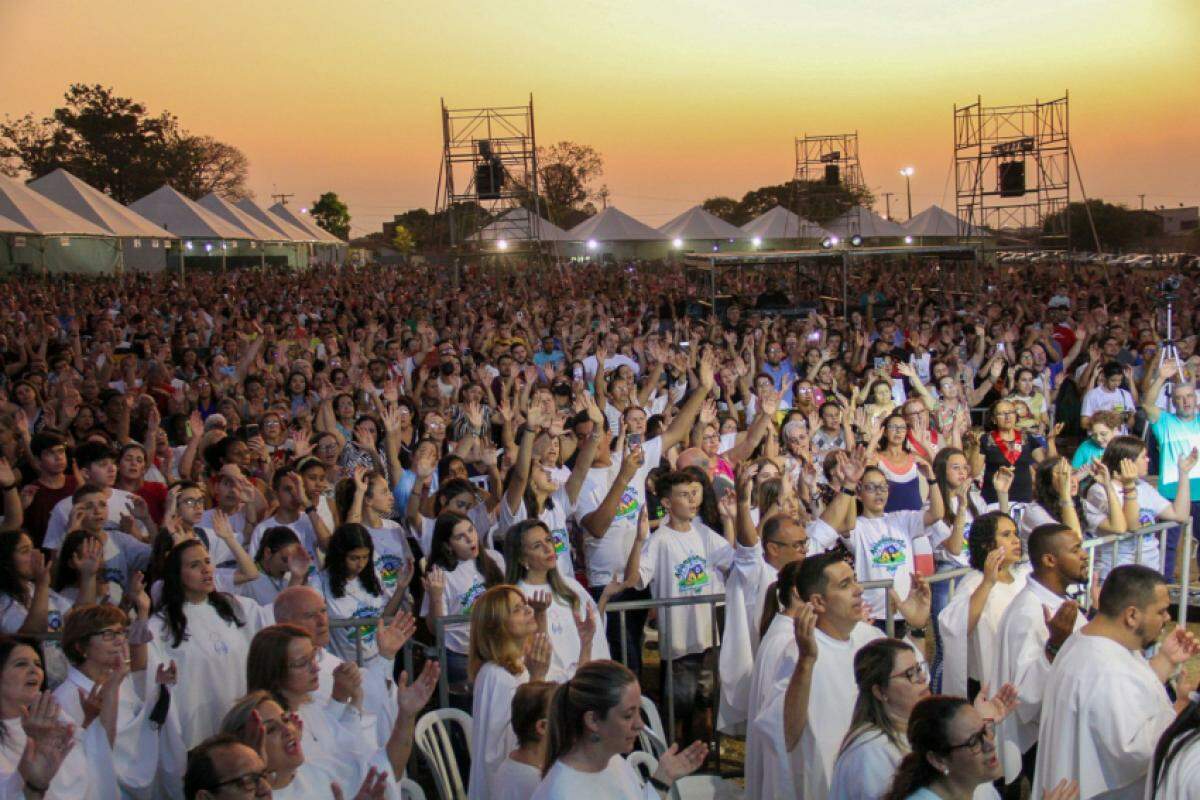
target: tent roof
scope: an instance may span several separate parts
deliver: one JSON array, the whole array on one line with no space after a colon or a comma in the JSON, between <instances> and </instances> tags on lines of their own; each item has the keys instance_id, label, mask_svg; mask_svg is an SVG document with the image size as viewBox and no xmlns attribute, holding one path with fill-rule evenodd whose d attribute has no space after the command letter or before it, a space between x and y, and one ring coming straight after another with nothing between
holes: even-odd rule
<instances>
[{"instance_id":1,"label":"tent roof","mask_svg":"<svg viewBox=\"0 0 1200 800\"><path fill-rule=\"evenodd\" d=\"M697 205L685 211L657 229L665 238L688 240L722 240L746 238L743 231Z\"/></svg>"},{"instance_id":2,"label":"tent roof","mask_svg":"<svg viewBox=\"0 0 1200 800\"><path fill-rule=\"evenodd\" d=\"M168 185L164 186L130 204L130 208L181 237L205 239L223 239L244 240L256 238L199 205Z\"/></svg>"},{"instance_id":3,"label":"tent roof","mask_svg":"<svg viewBox=\"0 0 1200 800\"><path fill-rule=\"evenodd\" d=\"M594 240L599 241L660 241L665 238L661 233L619 210L614 206L610 206L594 216L580 223L568 232L569 240L574 241Z\"/></svg>"},{"instance_id":4,"label":"tent roof","mask_svg":"<svg viewBox=\"0 0 1200 800\"><path fill-rule=\"evenodd\" d=\"M301 228L295 226L280 217L272 214L247 197L233 204L236 208L282 235L287 240L298 242L307 242L316 241L315 235Z\"/></svg>"},{"instance_id":5,"label":"tent roof","mask_svg":"<svg viewBox=\"0 0 1200 800\"><path fill-rule=\"evenodd\" d=\"M254 239L262 241L277 241L286 238L273 228L250 215L214 193L211 193L198 201L198 205L250 235Z\"/></svg>"},{"instance_id":6,"label":"tent roof","mask_svg":"<svg viewBox=\"0 0 1200 800\"><path fill-rule=\"evenodd\" d=\"M843 237L851 236L856 233L865 238L889 238L902 237L909 234L905 228L876 214L872 210L861 207L854 207L828 224L826 228L834 234Z\"/></svg>"},{"instance_id":7,"label":"tent roof","mask_svg":"<svg viewBox=\"0 0 1200 800\"><path fill-rule=\"evenodd\" d=\"M300 228L312 234L317 241L344 245L346 242L317 225L310 216L303 214L297 214L281 203L277 203L268 210L295 226Z\"/></svg>"},{"instance_id":8,"label":"tent roof","mask_svg":"<svg viewBox=\"0 0 1200 800\"><path fill-rule=\"evenodd\" d=\"M16 179L0 176L0 215L36 234L49 235L73 235L112 236L109 232L45 197Z\"/></svg>"},{"instance_id":9,"label":"tent roof","mask_svg":"<svg viewBox=\"0 0 1200 800\"><path fill-rule=\"evenodd\" d=\"M15 234L35 234L36 232L26 226L16 222L0 214L0 233Z\"/></svg>"},{"instance_id":10,"label":"tent roof","mask_svg":"<svg viewBox=\"0 0 1200 800\"><path fill-rule=\"evenodd\" d=\"M113 235L120 237L177 238L174 234L164 229L121 204L106 194L88 184L64 169L60 168L26 184L31 188L53 202L86 219Z\"/></svg>"},{"instance_id":11,"label":"tent roof","mask_svg":"<svg viewBox=\"0 0 1200 800\"><path fill-rule=\"evenodd\" d=\"M962 236L987 236L987 232L976 226L969 226L964 223L961 227L964 232L960 233L959 219L953 214L935 205L931 206L913 217L904 226L910 235L929 238L941 237L946 238L956 238Z\"/></svg>"},{"instance_id":12,"label":"tent roof","mask_svg":"<svg viewBox=\"0 0 1200 800\"><path fill-rule=\"evenodd\" d=\"M530 210L521 208L512 208L479 230L477 235L481 241L491 241L504 238L510 235L524 233L527 229L530 220L535 216ZM544 218L538 216L538 234L541 241L566 241L570 240L568 233Z\"/></svg>"},{"instance_id":13,"label":"tent roof","mask_svg":"<svg viewBox=\"0 0 1200 800\"><path fill-rule=\"evenodd\" d=\"M749 237L758 237L765 240L795 239L802 238L822 239L830 235L830 232L818 225L802 218L788 209L778 205L741 227L744 234Z\"/></svg>"}]
</instances>

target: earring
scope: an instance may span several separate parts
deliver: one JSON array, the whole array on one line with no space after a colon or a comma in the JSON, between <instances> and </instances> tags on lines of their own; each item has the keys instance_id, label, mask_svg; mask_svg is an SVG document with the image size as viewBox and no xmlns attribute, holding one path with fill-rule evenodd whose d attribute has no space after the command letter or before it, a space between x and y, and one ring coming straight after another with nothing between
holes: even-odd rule
<instances>
[{"instance_id":1,"label":"earring","mask_svg":"<svg viewBox=\"0 0 1200 800\"><path fill-rule=\"evenodd\" d=\"M601 741L601 737L597 734L593 733L589 737L590 742L597 743Z\"/></svg>"},{"instance_id":2,"label":"earring","mask_svg":"<svg viewBox=\"0 0 1200 800\"><path fill-rule=\"evenodd\" d=\"M944 776L948 776L950 772L949 768L947 767L943 767L942 769L942 773Z\"/></svg>"}]
</instances>

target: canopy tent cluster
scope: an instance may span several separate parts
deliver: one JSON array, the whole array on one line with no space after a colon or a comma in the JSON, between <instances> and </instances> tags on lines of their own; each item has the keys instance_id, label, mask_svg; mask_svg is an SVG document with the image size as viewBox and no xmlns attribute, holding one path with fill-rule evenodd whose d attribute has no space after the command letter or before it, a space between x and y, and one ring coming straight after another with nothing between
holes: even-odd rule
<instances>
[{"instance_id":1,"label":"canopy tent cluster","mask_svg":"<svg viewBox=\"0 0 1200 800\"><path fill-rule=\"evenodd\" d=\"M126 207L64 169L58 169L27 183L0 176L0 269L18 269L46 273L79 272L100 274L127 271L150 272L191 265L268 262L303 268L313 261L338 262L345 256L347 244L284 205L265 210L248 199L232 202L213 194L195 202L166 185Z\"/></svg>"}]
</instances>

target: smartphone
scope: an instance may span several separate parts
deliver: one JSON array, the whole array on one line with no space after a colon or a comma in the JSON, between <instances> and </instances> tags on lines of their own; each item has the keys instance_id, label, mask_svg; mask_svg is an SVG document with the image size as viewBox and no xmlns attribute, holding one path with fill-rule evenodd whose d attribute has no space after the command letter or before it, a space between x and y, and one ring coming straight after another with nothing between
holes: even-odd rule
<instances>
[{"instance_id":1,"label":"smartphone","mask_svg":"<svg viewBox=\"0 0 1200 800\"><path fill-rule=\"evenodd\" d=\"M1005 342L1001 342L997 344L997 352L1000 353L1004 353L1005 351Z\"/></svg>"},{"instance_id":2,"label":"smartphone","mask_svg":"<svg viewBox=\"0 0 1200 800\"><path fill-rule=\"evenodd\" d=\"M245 433L245 438L248 440L260 435L260 428L258 424L252 424L244 425L243 429Z\"/></svg>"},{"instance_id":3,"label":"smartphone","mask_svg":"<svg viewBox=\"0 0 1200 800\"><path fill-rule=\"evenodd\" d=\"M815 331L808 335L807 339L811 342L819 342L821 335L820 331Z\"/></svg>"},{"instance_id":4,"label":"smartphone","mask_svg":"<svg viewBox=\"0 0 1200 800\"><path fill-rule=\"evenodd\" d=\"M582 380L584 376L584 372L581 366L575 366L573 369L573 380Z\"/></svg>"},{"instance_id":5,"label":"smartphone","mask_svg":"<svg viewBox=\"0 0 1200 800\"><path fill-rule=\"evenodd\" d=\"M626 443L628 448L632 449L633 447L640 446L643 442L644 438L643 434L637 434L631 433L626 435Z\"/></svg>"},{"instance_id":6,"label":"smartphone","mask_svg":"<svg viewBox=\"0 0 1200 800\"><path fill-rule=\"evenodd\" d=\"M679 344L680 348L685 349L689 347L690 343L691 342L685 341L681 341Z\"/></svg>"},{"instance_id":7,"label":"smartphone","mask_svg":"<svg viewBox=\"0 0 1200 800\"><path fill-rule=\"evenodd\" d=\"M880 369L886 366L886 358L880 357L875 357L873 361L875 369Z\"/></svg>"}]
</instances>

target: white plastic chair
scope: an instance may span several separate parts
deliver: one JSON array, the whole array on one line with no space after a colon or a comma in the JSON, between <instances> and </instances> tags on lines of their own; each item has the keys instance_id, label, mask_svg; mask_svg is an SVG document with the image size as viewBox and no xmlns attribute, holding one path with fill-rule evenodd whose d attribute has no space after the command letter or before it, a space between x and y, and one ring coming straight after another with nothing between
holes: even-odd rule
<instances>
[{"instance_id":1,"label":"white plastic chair","mask_svg":"<svg viewBox=\"0 0 1200 800\"><path fill-rule=\"evenodd\" d=\"M402 800L426 800L426 796L420 785L410 778L405 777L399 783L399 787Z\"/></svg>"},{"instance_id":2,"label":"white plastic chair","mask_svg":"<svg viewBox=\"0 0 1200 800\"><path fill-rule=\"evenodd\" d=\"M646 723L639 735L639 742L642 750L650 754L656 759L667 749L667 742L661 717L653 701L644 695L641 698L640 708Z\"/></svg>"},{"instance_id":3,"label":"white plastic chair","mask_svg":"<svg viewBox=\"0 0 1200 800\"><path fill-rule=\"evenodd\" d=\"M678 800L737 800L744 797L744 793L742 789L732 782L715 775L690 775L676 781L672 788L672 797Z\"/></svg>"},{"instance_id":4,"label":"white plastic chair","mask_svg":"<svg viewBox=\"0 0 1200 800\"><path fill-rule=\"evenodd\" d=\"M444 708L431 711L422 716L415 726L414 737L416 744L432 770L441 800L456 800L466 796L466 784L456 756L448 725L456 724L461 728L469 756L473 754L471 738L472 722L470 715L460 709Z\"/></svg>"}]
</instances>

